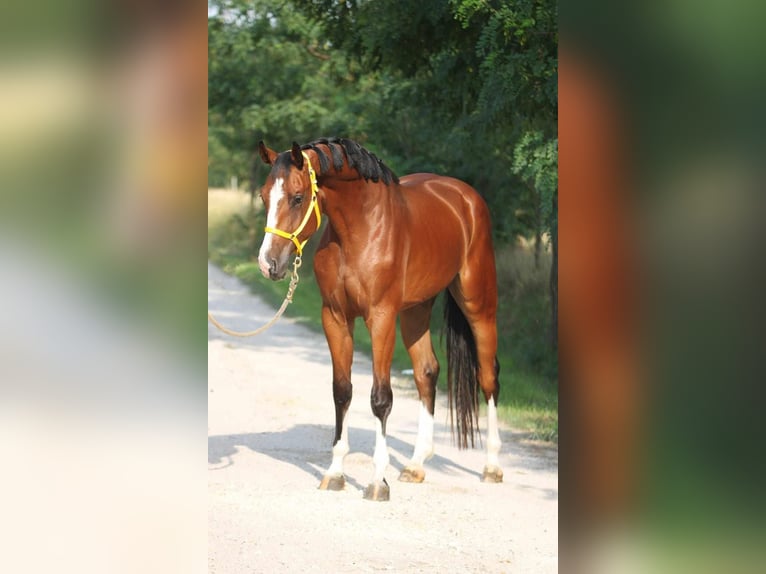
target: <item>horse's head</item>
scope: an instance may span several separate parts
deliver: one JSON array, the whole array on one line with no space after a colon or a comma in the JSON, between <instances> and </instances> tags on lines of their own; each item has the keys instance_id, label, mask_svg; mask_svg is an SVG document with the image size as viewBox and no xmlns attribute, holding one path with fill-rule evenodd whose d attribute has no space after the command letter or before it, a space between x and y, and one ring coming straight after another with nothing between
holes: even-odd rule
<instances>
[{"instance_id":1,"label":"horse's head","mask_svg":"<svg viewBox=\"0 0 766 574\"><path fill-rule=\"evenodd\" d=\"M316 177L307 155L301 149L297 143L293 143L292 150L279 154L259 142L260 155L264 162L273 167L261 191L261 195L267 215L264 239L259 252L259 266L264 276L276 280L285 277L290 255L295 251L300 256L307 240L318 228L321 222L321 215L318 204Z\"/></svg>"}]
</instances>

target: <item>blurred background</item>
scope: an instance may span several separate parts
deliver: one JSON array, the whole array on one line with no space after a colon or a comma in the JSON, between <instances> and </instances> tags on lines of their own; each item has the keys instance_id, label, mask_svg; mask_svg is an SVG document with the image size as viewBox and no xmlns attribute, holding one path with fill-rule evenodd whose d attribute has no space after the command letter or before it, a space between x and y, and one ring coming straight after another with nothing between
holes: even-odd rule
<instances>
[{"instance_id":1,"label":"blurred background","mask_svg":"<svg viewBox=\"0 0 766 574\"><path fill-rule=\"evenodd\" d=\"M743 1L725 3L672 1L660 3L565 2L560 5L560 198L561 472L561 571L596 572L753 572L763 568L764 457L760 386L763 380L764 206L764 113L761 100L766 86L762 3Z\"/></svg>"},{"instance_id":2,"label":"blurred background","mask_svg":"<svg viewBox=\"0 0 766 574\"><path fill-rule=\"evenodd\" d=\"M206 61L205 8L201 2L97 1L11 1L4 5L0 28L0 291L3 309L0 342L0 451L3 460L0 529L4 541L0 569L5 572L203 572L206 546L205 476L206 364L203 315L205 297Z\"/></svg>"}]
</instances>

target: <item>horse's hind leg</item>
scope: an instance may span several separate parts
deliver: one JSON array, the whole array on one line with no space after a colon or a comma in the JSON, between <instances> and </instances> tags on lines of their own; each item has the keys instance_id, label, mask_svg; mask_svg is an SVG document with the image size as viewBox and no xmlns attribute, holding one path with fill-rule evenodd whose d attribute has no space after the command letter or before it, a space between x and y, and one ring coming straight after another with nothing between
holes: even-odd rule
<instances>
[{"instance_id":1,"label":"horse's hind leg","mask_svg":"<svg viewBox=\"0 0 766 574\"><path fill-rule=\"evenodd\" d=\"M499 454L501 446L497 414L497 403L499 392L499 364L497 360L497 329L496 322L497 294L493 254L486 258L483 273L470 273L471 279L467 279L467 274L461 273L457 281L450 286L450 291L469 322L476 345L478 366L477 371L478 382L486 400L487 408L487 459L482 478L483 482L502 482L503 472L499 463ZM482 261L477 256L473 261Z\"/></svg>"},{"instance_id":2,"label":"horse's hind leg","mask_svg":"<svg viewBox=\"0 0 766 574\"><path fill-rule=\"evenodd\" d=\"M491 374L491 378L495 380L493 385L482 386L487 404L487 461L483 471L482 481L487 482L502 482L503 476L503 472L499 463L499 454L501 446L501 441L499 433L497 411L497 401L499 389L498 376L499 378L499 364L496 358L491 369L486 362L484 368ZM491 388L490 392L487 391L487 387Z\"/></svg>"},{"instance_id":3,"label":"horse's hind leg","mask_svg":"<svg viewBox=\"0 0 766 574\"><path fill-rule=\"evenodd\" d=\"M478 372L479 384L483 392L487 406L487 459L482 478L483 482L502 482L503 472L499 463L499 454L501 447L497 414L497 401L499 393L499 364L496 357L497 339L494 316L491 320L487 319L473 322L472 327L476 341L479 366Z\"/></svg>"},{"instance_id":4,"label":"horse's hind leg","mask_svg":"<svg viewBox=\"0 0 766 574\"><path fill-rule=\"evenodd\" d=\"M343 472L343 461L349 450L346 414L352 398L351 367L353 356L353 325L344 318L336 316L329 307L322 307L322 321L331 355L333 370L333 395L336 417L336 428L332 452L333 456L331 465L325 473L319 487L322 490L342 490L346 484Z\"/></svg>"},{"instance_id":5,"label":"horse's hind leg","mask_svg":"<svg viewBox=\"0 0 766 574\"><path fill-rule=\"evenodd\" d=\"M424 480L425 474L423 463L433 455L433 443L435 388L439 373L439 365L433 350L429 327L434 298L415 307L410 308L400 313L400 326L403 341L412 361L415 380L421 403L417 438L412 458L399 476L399 481L420 483Z\"/></svg>"}]
</instances>

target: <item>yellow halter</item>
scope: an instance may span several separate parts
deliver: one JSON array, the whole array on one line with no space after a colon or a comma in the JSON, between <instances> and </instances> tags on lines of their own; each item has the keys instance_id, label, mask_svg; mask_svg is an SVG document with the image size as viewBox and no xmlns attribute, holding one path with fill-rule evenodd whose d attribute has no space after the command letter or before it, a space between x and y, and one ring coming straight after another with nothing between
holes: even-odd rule
<instances>
[{"instance_id":1,"label":"yellow halter","mask_svg":"<svg viewBox=\"0 0 766 574\"><path fill-rule=\"evenodd\" d=\"M265 227L265 232L274 234L289 240L295 244L298 256L302 256L302 251L309 238L301 242L298 238L310 219L312 212L315 213L317 222L317 230L321 224L321 212L318 205L318 189L316 175L312 166L306 153L302 152L304 159L308 166L309 175L311 186L311 204L307 210L302 221L298 227L294 232L290 233L271 227Z\"/></svg>"}]
</instances>

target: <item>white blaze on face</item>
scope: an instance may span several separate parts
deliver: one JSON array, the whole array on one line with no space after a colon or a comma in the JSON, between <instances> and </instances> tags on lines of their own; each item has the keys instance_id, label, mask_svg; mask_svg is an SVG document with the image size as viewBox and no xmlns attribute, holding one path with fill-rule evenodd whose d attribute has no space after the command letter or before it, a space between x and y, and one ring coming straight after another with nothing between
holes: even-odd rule
<instances>
[{"instance_id":1,"label":"white blaze on face","mask_svg":"<svg viewBox=\"0 0 766 574\"><path fill-rule=\"evenodd\" d=\"M267 227L277 228L277 214L279 207L285 196L284 187L284 178L277 178L270 192L270 202L266 224ZM263 242L259 251L259 266L263 275L268 278L270 265L268 255L272 246L273 233L266 233Z\"/></svg>"}]
</instances>

